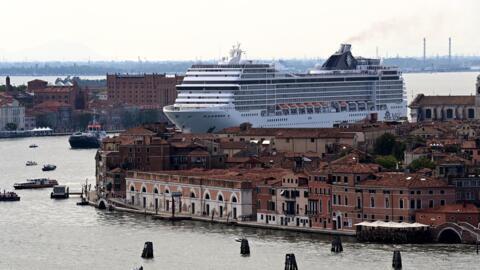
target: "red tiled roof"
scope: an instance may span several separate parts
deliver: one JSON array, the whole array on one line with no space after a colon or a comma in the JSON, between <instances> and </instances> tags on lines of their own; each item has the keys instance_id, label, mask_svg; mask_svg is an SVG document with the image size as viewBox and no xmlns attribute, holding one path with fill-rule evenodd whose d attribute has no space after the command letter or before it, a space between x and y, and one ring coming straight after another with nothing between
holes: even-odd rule
<instances>
[{"instance_id":1,"label":"red tiled roof","mask_svg":"<svg viewBox=\"0 0 480 270\"><path fill-rule=\"evenodd\" d=\"M70 93L70 92L75 90L75 87L73 86L48 86L48 87L40 89L37 89L33 90L34 95L35 94L52 93Z\"/></svg>"},{"instance_id":2,"label":"red tiled roof","mask_svg":"<svg viewBox=\"0 0 480 270\"><path fill-rule=\"evenodd\" d=\"M408 107L430 106L434 106L455 105L471 105L471 106L475 105L475 96L470 95L470 96L465 95L463 96L426 96L420 93L412 102Z\"/></svg>"},{"instance_id":3,"label":"red tiled roof","mask_svg":"<svg viewBox=\"0 0 480 270\"><path fill-rule=\"evenodd\" d=\"M379 173L375 174L377 179L370 179L360 182L360 185L366 187L371 187L408 188L444 188L449 187L447 182L437 178L429 177L424 175L418 174L410 174L394 172L387 172L383 173Z\"/></svg>"},{"instance_id":4,"label":"red tiled roof","mask_svg":"<svg viewBox=\"0 0 480 270\"><path fill-rule=\"evenodd\" d=\"M476 143L475 141L471 140L469 141L464 141L461 146L461 148L466 149L475 149L477 148Z\"/></svg>"},{"instance_id":5,"label":"red tiled roof","mask_svg":"<svg viewBox=\"0 0 480 270\"><path fill-rule=\"evenodd\" d=\"M133 128L128 129L120 134L122 135L120 136L152 136L156 134L156 133L142 127L135 127Z\"/></svg>"}]
</instances>

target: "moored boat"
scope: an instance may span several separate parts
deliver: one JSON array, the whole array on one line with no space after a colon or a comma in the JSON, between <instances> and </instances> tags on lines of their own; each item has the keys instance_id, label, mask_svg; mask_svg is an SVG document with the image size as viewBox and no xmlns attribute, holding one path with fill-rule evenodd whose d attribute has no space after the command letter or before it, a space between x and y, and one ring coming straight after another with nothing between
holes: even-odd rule
<instances>
[{"instance_id":1,"label":"moored boat","mask_svg":"<svg viewBox=\"0 0 480 270\"><path fill-rule=\"evenodd\" d=\"M31 144L30 146L29 144L29 148L36 148L39 146L35 144Z\"/></svg>"},{"instance_id":2,"label":"moored boat","mask_svg":"<svg viewBox=\"0 0 480 270\"><path fill-rule=\"evenodd\" d=\"M53 191L51 193L50 197L54 199L64 199L69 198L69 187L68 187L64 185L57 185L53 187Z\"/></svg>"},{"instance_id":3,"label":"moored boat","mask_svg":"<svg viewBox=\"0 0 480 270\"><path fill-rule=\"evenodd\" d=\"M69 137L69 142L72 149L79 149L98 148L100 147L102 139L107 136L106 131L102 130L101 125L95 122L87 126L87 130L84 132L77 132L73 134Z\"/></svg>"},{"instance_id":4,"label":"moored boat","mask_svg":"<svg viewBox=\"0 0 480 270\"><path fill-rule=\"evenodd\" d=\"M36 179L27 179L26 182L16 183L13 185L15 189L30 189L45 188L52 187L59 184L56 180L45 178L38 178Z\"/></svg>"},{"instance_id":5,"label":"moored boat","mask_svg":"<svg viewBox=\"0 0 480 270\"><path fill-rule=\"evenodd\" d=\"M19 201L20 199L20 197L14 192L6 192L5 189L3 193L0 193L0 201Z\"/></svg>"},{"instance_id":6,"label":"moored boat","mask_svg":"<svg viewBox=\"0 0 480 270\"><path fill-rule=\"evenodd\" d=\"M56 165L51 164L47 164L43 166L42 171L51 171L56 169Z\"/></svg>"}]
</instances>

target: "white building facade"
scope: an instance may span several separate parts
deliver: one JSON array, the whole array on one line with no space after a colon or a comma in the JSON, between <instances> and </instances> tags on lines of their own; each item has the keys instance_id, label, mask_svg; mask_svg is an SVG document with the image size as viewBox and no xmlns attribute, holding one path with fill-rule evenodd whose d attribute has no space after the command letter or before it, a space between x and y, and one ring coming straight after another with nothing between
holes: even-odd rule
<instances>
[{"instance_id":1,"label":"white building facade","mask_svg":"<svg viewBox=\"0 0 480 270\"><path fill-rule=\"evenodd\" d=\"M207 217L212 219L235 220L245 217L251 216L253 212L252 205L252 187L250 182L246 181L231 179L214 179L204 176L200 177L191 175L179 175L174 172L141 172L129 171L126 177L126 202L140 208L151 211L171 213L174 206L176 214ZM175 203L171 202L175 199Z\"/></svg>"},{"instance_id":2,"label":"white building facade","mask_svg":"<svg viewBox=\"0 0 480 270\"><path fill-rule=\"evenodd\" d=\"M7 124L11 123L15 124L17 130L25 130L25 108L19 104L17 100L9 98L4 98L0 96L0 131L5 131Z\"/></svg>"}]
</instances>

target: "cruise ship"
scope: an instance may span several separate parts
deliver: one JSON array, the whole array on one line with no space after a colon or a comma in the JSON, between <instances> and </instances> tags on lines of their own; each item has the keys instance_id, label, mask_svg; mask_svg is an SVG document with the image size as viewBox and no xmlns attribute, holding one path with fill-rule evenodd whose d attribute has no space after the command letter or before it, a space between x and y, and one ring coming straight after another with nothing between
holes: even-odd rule
<instances>
[{"instance_id":1,"label":"cruise ship","mask_svg":"<svg viewBox=\"0 0 480 270\"><path fill-rule=\"evenodd\" d=\"M302 75L286 71L274 63L266 64L241 59L243 52L238 44L232 48L229 56L217 64L195 64L187 70L184 80L177 88L177 97L174 104L162 108L165 114L177 127L185 132L196 133L212 132L249 122L253 127L266 128L304 128L331 127L344 123L351 123L366 119L375 119L379 121L394 121L407 118L407 104L402 73L395 67L382 66L381 60L352 56L350 44L342 44L339 50L329 57L323 65L318 65Z\"/></svg>"}]
</instances>

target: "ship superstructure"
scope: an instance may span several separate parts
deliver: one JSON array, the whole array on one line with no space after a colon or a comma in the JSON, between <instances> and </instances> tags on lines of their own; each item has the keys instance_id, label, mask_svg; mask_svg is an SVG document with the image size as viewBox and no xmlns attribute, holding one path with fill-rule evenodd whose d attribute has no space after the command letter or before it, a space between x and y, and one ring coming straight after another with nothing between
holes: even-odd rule
<instances>
[{"instance_id":1,"label":"ship superstructure","mask_svg":"<svg viewBox=\"0 0 480 270\"><path fill-rule=\"evenodd\" d=\"M219 64L196 64L189 68L182 83L176 87L178 95L174 104L164 107L165 114L176 126L186 132L200 133L214 131L248 122L254 127L285 127L296 128L331 127L336 124L354 122L373 116L380 121L396 120L406 118L407 114L407 106L403 79L401 73L397 68L382 66L380 60L352 56L350 44L342 44L339 50L327 59L323 65L317 66L305 74L293 74L278 68L273 64L256 63L252 61L241 61L242 52L239 45L232 48L229 58L225 58Z\"/></svg>"}]
</instances>

